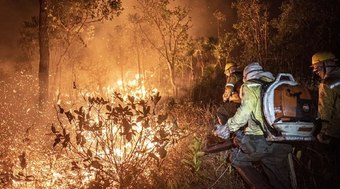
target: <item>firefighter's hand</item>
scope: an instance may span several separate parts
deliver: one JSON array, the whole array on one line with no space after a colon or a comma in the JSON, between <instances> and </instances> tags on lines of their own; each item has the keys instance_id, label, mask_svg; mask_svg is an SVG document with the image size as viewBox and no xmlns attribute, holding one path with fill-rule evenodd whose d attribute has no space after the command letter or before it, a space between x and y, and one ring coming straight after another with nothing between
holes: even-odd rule
<instances>
[{"instance_id":1,"label":"firefighter's hand","mask_svg":"<svg viewBox=\"0 0 340 189\"><path fill-rule=\"evenodd\" d=\"M222 96L223 100L223 102L225 102L229 101L229 99L232 94L229 90L226 90Z\"/></svg>"},{"instance_id":2,"label":"firefighter's hand","mask_svg":"<svg viewBox=\"0 0 340 189\"><path fill-rule=\"evenodd\" d=\"M227 124L223 125L216 125L215 128L214 135L219 137L223 139L228 139L230 136L230 132L229 128Z\"/></svg>"},{"instance_id":3,"label":"firefighter's hand","mask_svg":"<svg viewBox=\"0 0 340 189\"><path fill-rule=\"evenodd\" d=\"M229 101L237 103L240 103L241 101L240 97L239 97L238 93L234 92L236 93L234 93L229 97Z\"/></svg>"},{"instance_id":4,"label":"firefighter's hand","mask_svg":"<svg viewBox=\"0 0 340 189\"><path fill-rule=\"evenodd\" d=\"M323 144L329 144L331 139L331 138L323 133L318 133L316 137L319 142Z\"/></svg>"},{"instance_id":5,"label":"firefighter's hand","mask_svg":"<svg viewBox=\"0 0 340 189\"><path fill-rule=\"evenodd\" d=\"M229 98L227 95L223 94L222 96L223 102L227 102Z\"/></svg>"}]
</instances>

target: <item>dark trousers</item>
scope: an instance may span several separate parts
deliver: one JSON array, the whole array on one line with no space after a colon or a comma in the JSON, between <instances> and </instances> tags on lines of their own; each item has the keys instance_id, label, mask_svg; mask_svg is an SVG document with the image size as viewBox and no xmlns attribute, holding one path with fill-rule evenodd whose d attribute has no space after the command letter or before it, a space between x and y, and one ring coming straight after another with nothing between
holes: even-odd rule
<instances>
[{"instance_id":1,"label":"dark trousers","mask_svg":"<svg viewBox=\"0 0 340 189\"><path fill-rule=\"evenodd\" d=\"M318 188L323 189L339 189L340 187L340 138L332 138L331 136L331 139L330 144L325 144L317 143L316 142L314 147L317 152L321 154L320 155L324 157L319 164L322 165L317 172L318 176Z\"/></svg>"},{"instance_id":2,"label":"dark trousers","mask_svg":"<svg viewBox=\"0 0 340 189\"><path fill-rule=\"evenodd\" d=\"M244 180L248 183L251 188L268 188L287 189L291 188L289 174L288 155L292 150L291 145L279 143L271 143L267 142L263 136L252 136L246 135L243 137L248 137L247 140L242 140L248 142L241 142L239 149L235 148L232 153L230 159L232 164L240 174ZM261 169L255 166L254 166L256 162L260 167Z\"/></svg>"}]
</instances>

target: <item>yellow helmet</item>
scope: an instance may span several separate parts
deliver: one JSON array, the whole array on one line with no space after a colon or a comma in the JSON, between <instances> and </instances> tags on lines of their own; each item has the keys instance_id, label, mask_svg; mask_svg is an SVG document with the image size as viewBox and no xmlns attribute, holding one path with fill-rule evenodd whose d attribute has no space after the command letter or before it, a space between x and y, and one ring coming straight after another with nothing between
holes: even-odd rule
<instances>
[{"instance_id":1,"label":"yellow helmet","mask_svg":"<svg viewBox=\"0 0 340 189\"><path fill-rule=\"evenodd\" d=\"M330 52L326 51L325 52L321 52L315 53L312 57L312 66L316 65L317 64L321 63L328 60L334 60L336 58L334 54Z\"/></svg>"},{"instance_id":2,"label":"yellow helmet","mask_svg":"<svg viewBox=\"0 0 340 189\"><path fill-rule=\"evenodd\" d=\"M225 66L225 71L229 70L231 67L235 66L236 68L236 64L232 62L227 62Z\"/></svg>"}]
</instances>

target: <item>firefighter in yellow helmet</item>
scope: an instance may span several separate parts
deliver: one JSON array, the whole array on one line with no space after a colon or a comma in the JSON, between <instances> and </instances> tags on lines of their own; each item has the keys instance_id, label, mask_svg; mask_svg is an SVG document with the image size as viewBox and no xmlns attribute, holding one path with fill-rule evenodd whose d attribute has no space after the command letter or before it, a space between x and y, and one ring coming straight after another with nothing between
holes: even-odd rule
<instances>
[{"instance_id":1,"label":"firefighter in yellow helmet","mask_svg":"<svg viewBox=\"0 0 340 189\"><path fill-rule=\"evenodd\" d=\"M236 110L240 103L240 100L239 91L242 84L242 73L237 69L237 65L233 62L227 62L225 66L224 73L226 77L226 81L225 88L223 95L222 94L223 103L219 108L217 111L217 116L219 123L219 124L224 125L229 117L233 116Z\"/></svg>"},{"instance_id":2,"label":"firefighter in yellow helmet","mask_svg":"<svg viewBox=\"0 0 340 189\"><path fill-rule=\"evenodd\" d=\"M237 70L237 66L236 64L232 62L228 62L225 66L224 72L226 76L226 82L225 89L224 93L222 97L224 102L230 101L235 102L240 102L240 99L238 93L239 87L240 87L242 83L239 81L242 81L242 73Z\"/></svg>"},{"instance_id":3,"label":"firefighter in yellow helmet","mask_svg":"<svg viewBox=\"0 0 340 189\"><path fill-rule=\"evenodd\" d=\"M275 79L271 72L264 71L261 65L255 62L246 66L243 72L243 80L244 82L241 88L242 97L241 100L241 104L233 117L229 118L226 124L217 127L215 134L221 138L225 139L229 138L231 132L235 133L238 140L239 148L235 148L231 153L230 159L231 163L249 186L249 188L263 189L264 188L280 188L284 189L291 188L289 178L288 154L292 149L291 145L280 143L275 143L267 142L264 136L264 132L263 127L264 123L264 119L262 111L261 95L262 85L253 80L259 80L267 82L271 82ZM265 175L254 166L255 163L259 163L263 168Z\"/></svg>"},{"instance_id":4,"label":"firefighter in yellow helmet","mask_svg":"<svg viewBox=\"0 0 340 189\"><path fill-rule=\"evenodd\" d=\"M340 183L337 181L340 177L340 130L340 66L335 56L332 52L318 52L312 56L312 65L313 71L316 75L320 77L321 81L318 88L318 109L319 117L321 121L321 130L316 139L320 142L319 149L326 154L329 160L330 165L330 169L327 170L327 174L322 177L321 185L326 188L340 188Z\"/></svg>"},{"instance_id":5,"label":"firefighter in yellow helmet","mask_svg":"<svg viewBox=\"0 0 340 189\"><path fill-rule=\"evenodd\" d=\"M321 78L321 82L319 86L318 110L322 124L321 130L317 138L322 143L329 143L332 138L340 138L340 75L340 65L336 62L336 58L334 54L330 52L318 52L312 56L312 64L313 72Z\"/></svg>"}]
</instances>

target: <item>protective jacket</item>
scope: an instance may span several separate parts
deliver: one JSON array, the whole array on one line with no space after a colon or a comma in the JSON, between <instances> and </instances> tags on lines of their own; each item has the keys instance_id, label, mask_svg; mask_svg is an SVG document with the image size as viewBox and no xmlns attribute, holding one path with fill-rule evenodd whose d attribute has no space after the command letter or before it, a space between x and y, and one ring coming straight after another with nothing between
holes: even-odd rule
<instances>
[{"instance_id":1,"label":"protective jacket","mask_svg":"<svg viewBox=\"0 0 340 189\"><path fill-rule=\"evenodd\" d=\"M235 92L239 92L240 87L242 84L242 73L237 71L233 73L228 77L227 78L225 88L224 95L223 93L223 98L225 101L228 100L231 95Z\"/></svg>"},{"instance_id":2,"label":"protective jacket","mask_svg":"<svg viewBox=\"0 0 340 189\"><path fill-rule=\"evenodd\" d=\"M228 124L230 131L234 132L238 130L242 127L248 124L245 130L245 135L263 135L262 126L264 125L264 121L262 112L261 95L261 84L248 80L243 84L241 89L242 93L242 101L240 106L234 116L228 120ZM259 78L267 82L274 80L272 78L264 77ZM261 125L258 125L259 122Z\"/></svg>"},{"instance_id":3,"label":"protective jacket","mask_svg":"<svg viewBox=\"0 0 340 189\"><path fill-rule=\"evenodd\" d=\"M335 72L334 73L333 71L331 75L327 75L324 80L320 83L319 88L318 111L320 115L320 117L323 123L322 124L322 128L321 132L333 137L340 138L340 70L339 70Z\"/></svg>"}]
</instances>

